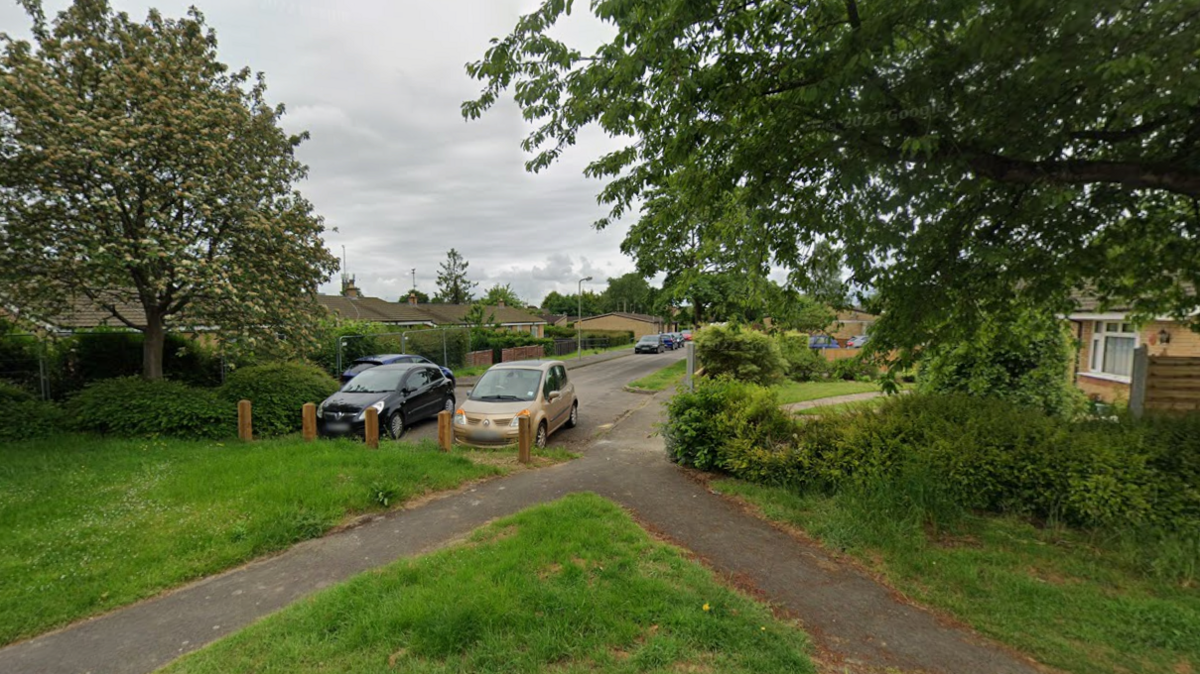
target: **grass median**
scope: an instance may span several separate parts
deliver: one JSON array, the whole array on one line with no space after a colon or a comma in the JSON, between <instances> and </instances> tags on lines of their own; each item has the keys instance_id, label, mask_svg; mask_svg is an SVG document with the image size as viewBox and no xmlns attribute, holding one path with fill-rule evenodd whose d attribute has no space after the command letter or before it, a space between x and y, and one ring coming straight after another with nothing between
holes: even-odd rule
<instances>
[{"instance_id":1,"label":"grass median","mask_svg":"<svg viewBox=\"0 0 1200 674\"><path fill-rule=\"evenodd\" d=\"M0 644L13 642L84 617L103 612L323 534L359 514L390 509L412 498L505 472L505 466L470 460L462 450L443 454L431 443L414 444L383 441L379 450L367 450L362 443L347 440L306 443L295 438L249 443L164 440L122 440L66 435L49 441L0 444L0 578Z\"/></svg>"},{"instance_id":2,"label":"grass median","mask_svg":"<svg viewBox=\"0 0 1200 674\"><path fill-rule=\"evenodd\" d=\"M671 364L647 376L634 381L629 384L629 388L647 391L661 391L680 382L686 373L687 359Z\"/></svg>"},{"instance_id":3,"label":"grass median","mask_svg":"<svg viewBox=\"0 0 1200 674\"><path fill-rule=\"evenodd\" d=\"M631 673L636 672L813 673L806 636L793 625L777 621L767 608L715 582L710 571L684 558L676 549L652 541L621 509L595 495L579 494L517 514L478 531L464 544L426 557L399 562L316 595L167 667L166 673L189 674L274 671L304 672L576 672Z\"/></svg>"},{"instance_id":4,"label":"grass median","mask_svg":"<svg viewBox=\"0 0 1200 674\"><path fill-rule=\"evenodd\" d=\"M907 521L898 509L883 509L851 494L825 496L725 479L711 483L716 490L745 499L769 518L804 530L830 547L851 554L907 596L947 612L985 634L1006 643L1053 667L1080 674L1142 672L1193 672L1200 666L1200 590L1193 577L1160 577L1151 569L1139 568L1137 540L1036 524L1013 517L968 515L953 531L932 532L918 522ZM1177 564L1199 564L1195 541L1180 537Z\"/></svg>"}]
</instances>

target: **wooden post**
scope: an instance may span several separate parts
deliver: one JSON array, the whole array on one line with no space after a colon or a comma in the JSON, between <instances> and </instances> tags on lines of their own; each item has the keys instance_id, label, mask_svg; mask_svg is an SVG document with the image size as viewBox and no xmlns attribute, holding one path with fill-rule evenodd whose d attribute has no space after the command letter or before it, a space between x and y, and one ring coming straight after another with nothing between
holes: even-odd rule
<instances>
[{"instance_id":1,"label":"wooden post","mask_svg":"<svg viewBox=\"0 0 1200 674\"><path fill-rule=\"evenodd\" d=\"M238 435L240 440L248 442L253 440L252 427L252 408L250 400L241 400L238 404Z\"/></svg>"},{"instance_id":2,"label":"wooden post","mask_svg":"<svg viewBox=\"0 0 1200 674\"><path fill-rule=\"evenodd\" d=\"M1135 418L1139 418L1143 415L1149 366L1148 347L1143 344L1134 350L1131 379L1129 406L1130 411Z\"/></svg>"},{"instance_id":3,"label":"wooden post","mask_svg":"<svg viewBox=\"0 0 1200 674\"><path fill-rule=\"evenodd\" d=\"M365 428L364 432L366 445L373 449L378 449L379 445L379 426L378 411L373 407L368 407L365 413Z\"/></svg>"},{"instance_id":4,"label":"wooden post","mask_svg":"<svg viewBox=\"0 0 1200 674\"><path fill-rule=\"evenodd\" d=\"M316 405L312 403L305 403L302 408L302 431L304 440L308 442L315 440L317 432Z\"/></svg>"},{"instance_id":5,"label":"wooden post","mask_svg":"<svg viewBox=\"0 0 1200 674\"><path fill-rule=\"evenodd\" d=\"M449 411L443 410L438 415L438 444L442 452L450 452L453 441L452 415Z\"/></svg>"},{"instance_id":6,"label":"wooden post","mask_svg":"<svg viewBox=\"0 0 1200 674\"><path fill-rule=\"evenodd\" d=\"M532 443L531 420L528 415L519 416L518 427L519 431L518 440L518 458L520 463L528 465L531 461L531 447Z\"/></svg>"}]
</instances>

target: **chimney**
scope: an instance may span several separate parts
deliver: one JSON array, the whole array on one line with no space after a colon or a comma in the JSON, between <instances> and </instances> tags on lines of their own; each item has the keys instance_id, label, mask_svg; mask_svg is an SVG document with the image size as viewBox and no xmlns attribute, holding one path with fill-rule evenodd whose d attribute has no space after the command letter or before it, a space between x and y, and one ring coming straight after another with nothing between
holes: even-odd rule
<instances>
[{"instance_id":1,"label":"chimney","mask_svg":"<svg viewBox=\"0 0 1200 674\"><path fill-rule=\"evenodd\" d=\"M343 282L342 295L349 299L359 299L359 289L355 286L355 277L350 277L347 279L343 277Z\"/></svg>"},{"instance_id":2,"label":"chimney","mask_svg":"<svg viewBox=\"0 0 1200 674\"><path fill-rule=\"evenodd\" d=\"M412 306L418 306L418 299L414 292L409 294L408 299L408 304Z\"/></svg>"},{"instance_id":3,"label":"chimney","mask_svg":"<svg viewBox=\"0 0 1200 674\"><path fill-rule=\"evenodd\" d=\"M504 307L506 306L505 302L503 298L500 298L497 303L499 307Z\"/></svg>"}]
</instances>

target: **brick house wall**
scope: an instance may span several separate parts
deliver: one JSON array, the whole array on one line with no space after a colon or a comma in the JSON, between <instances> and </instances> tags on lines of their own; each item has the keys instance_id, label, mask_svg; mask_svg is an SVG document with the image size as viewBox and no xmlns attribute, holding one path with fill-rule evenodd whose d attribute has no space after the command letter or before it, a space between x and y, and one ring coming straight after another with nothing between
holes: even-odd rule
<instances>
[{"instance_id":1,"label":"brick house wall","mask_svg":"<svg viewBox=\"0 0 1200 674\"><path fill-rule=\"evenodd\" d=\"M615 315L607 315L596 317L586 318L578 322L584 331L589 329L600 330L620 330L633 332L635 341L645 335L656 334L662 331L663 327L661 323L654 323L625 316Z\"/></svg>"},{"instance_id":2,"label":"brick house wall","mask_svg":"<svg viewBox=\"0 0 1200 674\"><path fill-rule=\"evenodd\" d=\"M840 344L845 345L846 341L855 336L867 334L877 318L875 315L858 311L847 311L838 314L836 322L827 329L828 334L838 340Z\"/></svg>"},{"instance_id":3,"label":"brick house wall","mask_svg":"<svg viewBox=\"0 0 1200 674\"><path fill-rule=\"evenodd\" d=\"M1091 372L1092 344L1097 320L1083 320L1072 324L1074 335L1080 340L1075 381L1077 386L1088 396L1108 402L1128 401L1130 388L1128 381L1119 381ZM1136 328L1137 346L1147 345L1149 356L1200 356L1200 335L1189 328L1172 321L1157 321ZM1159 333L1165 329L1170 335L1170 343L1160 344Z\"/></svg>"}]
</instances>

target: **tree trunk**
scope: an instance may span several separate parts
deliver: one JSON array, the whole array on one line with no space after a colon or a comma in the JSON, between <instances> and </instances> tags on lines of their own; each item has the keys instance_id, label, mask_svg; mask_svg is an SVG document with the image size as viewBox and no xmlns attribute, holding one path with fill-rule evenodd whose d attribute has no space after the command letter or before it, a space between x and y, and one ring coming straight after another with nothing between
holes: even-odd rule
<instances>
[{"instance_id":1,"label":"tree trunk","mask_svg":"<svg viewBox=\"0 0 1200 674\"><path fill-rule=\"evenodd\" d=\"M165 340L165 330L163 317L156 312L147 312L147 323L144 331L143 354L143 378L149 380L163 379L163 360Z\"/></svg>"}]
</instances>

